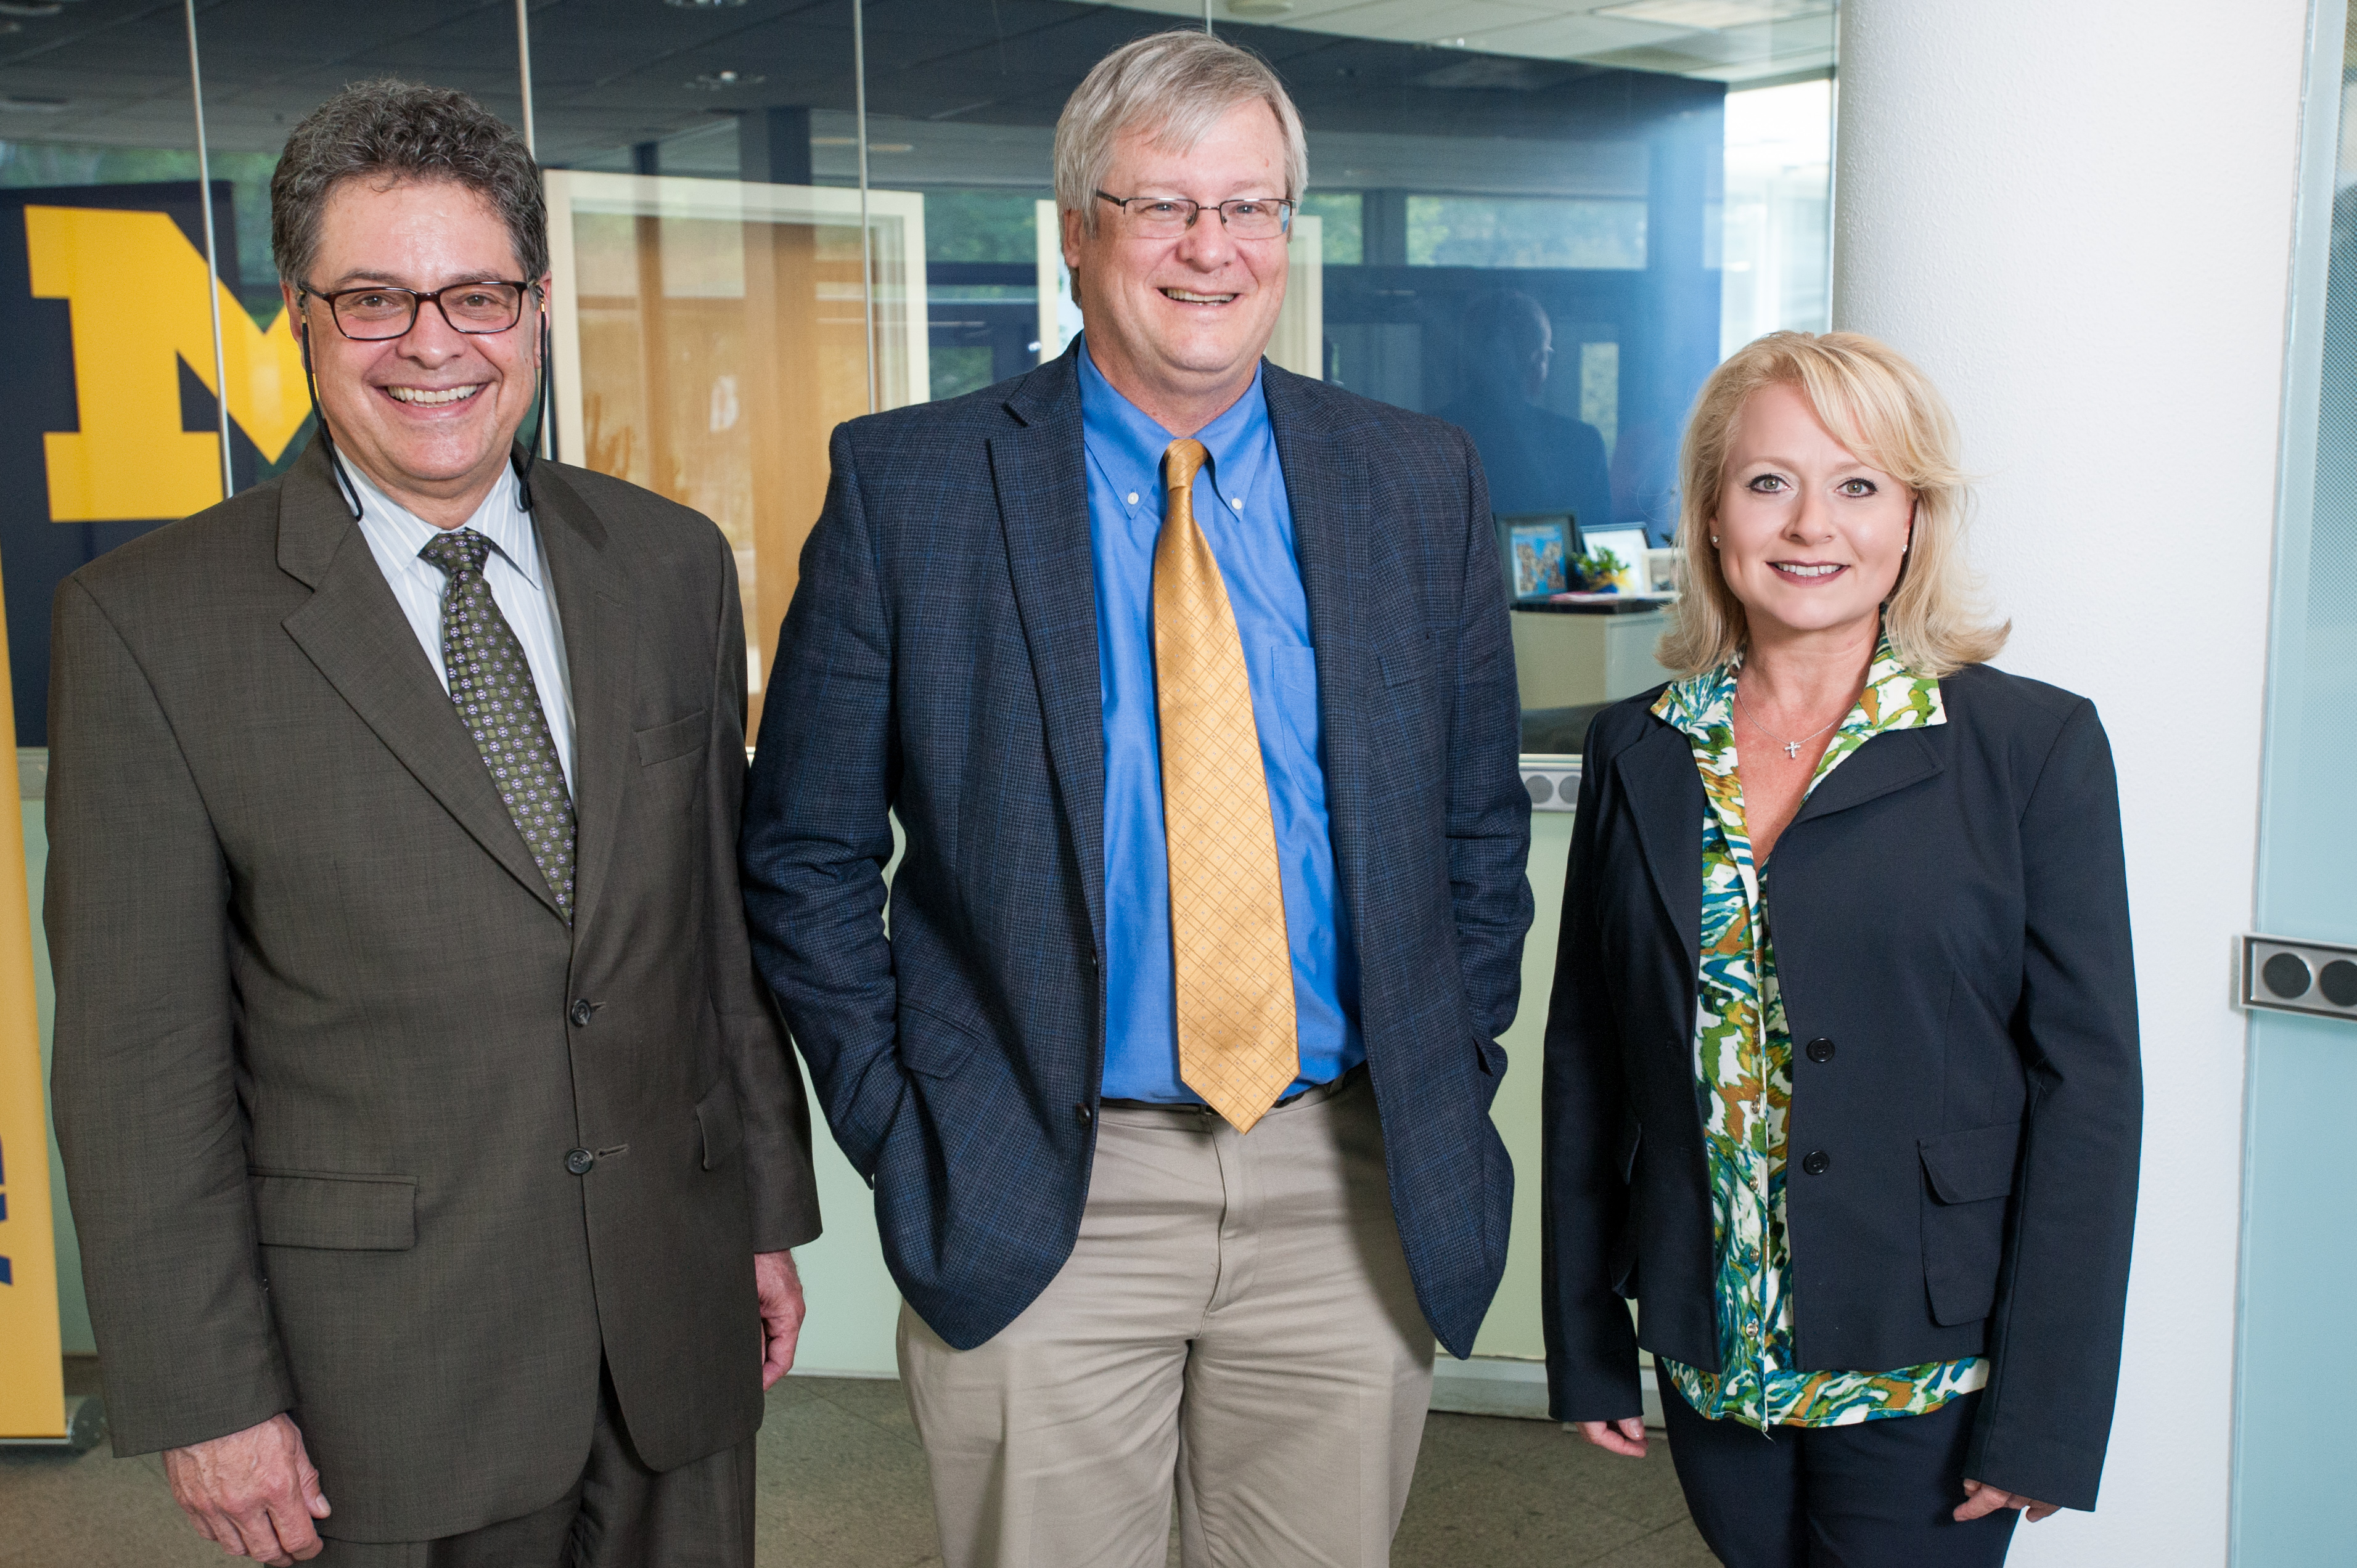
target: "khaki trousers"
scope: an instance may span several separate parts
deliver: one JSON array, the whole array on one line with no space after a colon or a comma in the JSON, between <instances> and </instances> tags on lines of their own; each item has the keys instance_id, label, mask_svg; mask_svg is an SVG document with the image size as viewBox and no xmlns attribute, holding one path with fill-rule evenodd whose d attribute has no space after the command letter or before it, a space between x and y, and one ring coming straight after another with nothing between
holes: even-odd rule
<instances>
[{"instance_id":1,"label":"khaki trousers","mask_svg":"<svg viewBox=\"0 0 2357 1568\"><path fill-rule=\"evenodd\" d=\"M1101 1112L1092 1183L1074 1253L1047 1290L997 1337L969 1351L953 1350L904 1305L898 1356L914 1420L929 1457L945 1568L1163 1568L1175 1488L1185 1568L1383 1568L1407 1496L1429 1397L1435 1342L1414 1295L1388 1195L1380 1124L1367 1075L1360 1070L1270 1112L1244 1137L1208 1110L1106 1105Z\"/></svg>"},{"instance_id":2,"label":"khaki trousers","mask_svg":"<svg viewBox=\"0 0 2357 1568\"><path fill-rule=\"evenodd\" d=\"M544 1509L459 1535L429 1541L364 1543L329 1539L312 1568L753 1568L755 1444L753 1438L666 1473L649 1470L631 1446L610 1381L601 1377L601 1394L585 1472L565 1496Z\"/></svg>"}]
</instances>

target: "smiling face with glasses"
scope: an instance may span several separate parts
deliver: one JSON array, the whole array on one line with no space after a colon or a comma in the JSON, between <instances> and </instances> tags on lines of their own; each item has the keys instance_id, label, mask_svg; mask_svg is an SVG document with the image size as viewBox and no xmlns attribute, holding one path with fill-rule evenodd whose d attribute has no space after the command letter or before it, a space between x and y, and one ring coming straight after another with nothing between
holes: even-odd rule
<instances>
[{"instance_id":1,"label":"smiling face with glasses","mask_svg":"<svg viewBox=\"0 0 2357 1568\"><path fill-rule=\"evenodd\" d=\"M522 280L511 236L487 199L467 187L447 181L404 181L383 188L364 178L339 184L325 204L310 276L283 288L307 337L320 402L342 456L394 500L435 526L456 527L471 516L495 481L536 392L539 309L548 280Z\"/></svg>"},{"instance_id":2,"label":"smiling face with glasses","mask_svg":"<svg viewBox=\"0 0 2357 1568\"><path fill-rule=\"evenodd\" d=\"M1174 435L1190 435L1225 411L1247 389L1275 325L1287 278L1286 236L1294 200L1286 187L1284 134L1268 105L1255 99L1231 108L1194 146L1178 151L1157 145L1151 126L1121 132L1095 199L1095 232L1078 211L1062 213L1063 244L1084 316L1086 347L1096 368L1126 397Z\"/></svg>"}]
</instances>

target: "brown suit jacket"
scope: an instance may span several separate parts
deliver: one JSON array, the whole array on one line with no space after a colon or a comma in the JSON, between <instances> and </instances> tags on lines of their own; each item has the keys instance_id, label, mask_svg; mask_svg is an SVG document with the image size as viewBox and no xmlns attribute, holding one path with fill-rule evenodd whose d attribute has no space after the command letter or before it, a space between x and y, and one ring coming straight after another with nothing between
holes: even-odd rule
<instances>
[{"instance_id":1,"label":"brown suit jacket","mask_svg":"<svg viewBox=\"0 0 2357 1568\"><path fill-rule=\"evenodd\" d=\"M817 1235L806 1110L783 1030L748 961L737 871L747 645L731 551L708 520L639 489L587 471L539 464L530 486L561 623L576 713L577 923L569 930L315 445L286 476L104 555L64 582L55 600L47 924L57 988L53 1095L119 1454L191 1444L291 1411L335 1509L325 1532L357 1541L429 1540L534 1510L567 1490L587 1453L604 1362L640 1455L666 1469L737 1444L758 1428L762 1407L752 1255Z\"/></svg>"}]
</instances>

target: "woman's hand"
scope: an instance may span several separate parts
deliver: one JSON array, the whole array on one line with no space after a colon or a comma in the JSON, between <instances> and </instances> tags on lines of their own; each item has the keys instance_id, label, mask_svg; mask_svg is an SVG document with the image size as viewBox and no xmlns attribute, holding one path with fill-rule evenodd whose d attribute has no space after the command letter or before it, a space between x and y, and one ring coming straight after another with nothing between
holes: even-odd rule
<instances>
[{"instance_id":1,"label":"woman's hand","mask_svg":"<svg viewBox=\"0 0 2357 1568\"><path fill-rule=\"evenodd\" d=\"M1968 1499L1954 1509L1953 1518L1959 1522L1966 1522L2006 1508L2022 1510L2028 1521L2035 1523L2058 1511L2059 1505L2041 1502L1971 1479L1963 1482Z\"/></svg>"},{"instance_id":2,"label":"woman's hand","mask_svg":"<svg viewBox=\"0 0 2357 1568\"><path fill-rule=\"evenodd\" d=\"M1585 1440L1609 1452L1634 1458L1643 1458L1647 1452L1647 1437L1641 1417L1628 1417L1613 1421L1580 1421L1572 1423Z\"/></svg>"}]
</instances>

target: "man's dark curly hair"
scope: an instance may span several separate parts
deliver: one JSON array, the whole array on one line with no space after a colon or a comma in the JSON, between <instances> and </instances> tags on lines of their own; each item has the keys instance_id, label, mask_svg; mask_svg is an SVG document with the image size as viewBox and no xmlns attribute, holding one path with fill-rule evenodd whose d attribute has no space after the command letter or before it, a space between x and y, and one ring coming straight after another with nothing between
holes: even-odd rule
<instances>
[{"instance_id":1,"label":"man's dark curly hair","mask_svg":"<svg viewBox=\"0 0 2357 1568\"><path fill-rule=\"evenodd\" d=\"M272 244L280 276L301 288L316 258L322 214L332 190L347 179L451 181L480 193L506 224L526 280L537 280L550 269L546 211L540 170L520 137L466 93L386 79L350 85L311 113L292 131L272 179Z\"/></svg>"}]
</instances>

